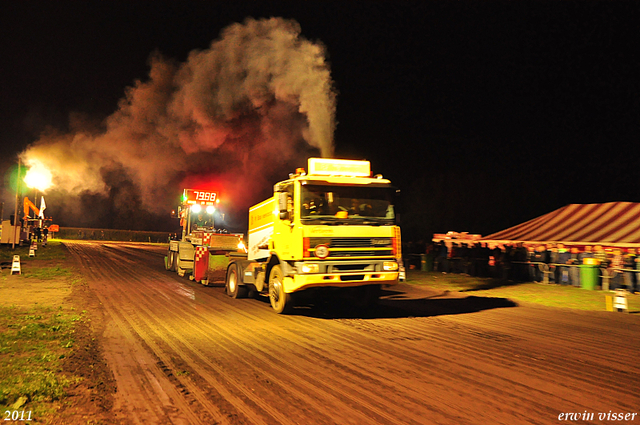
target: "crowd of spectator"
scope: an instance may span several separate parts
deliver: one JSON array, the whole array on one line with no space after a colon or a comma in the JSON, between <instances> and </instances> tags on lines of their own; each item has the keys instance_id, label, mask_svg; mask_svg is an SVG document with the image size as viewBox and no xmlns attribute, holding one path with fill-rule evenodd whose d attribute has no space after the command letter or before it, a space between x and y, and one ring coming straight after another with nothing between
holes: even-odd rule
<instances>
[{"instance_id":1,"label":"crowd of spectator","mask_svg":"<svg viewBox=\"0 0 640 425\"><path fill-rule=\"evenodd\" d=\"M452 243L450 248L443 242L428 244L421 242L407 247L409 252L421 252L420 256L409 255L408 268L425 267L422 263L426 261L426 269L446 273L455 273L513 281L528 282L546 282L565 285L581 286L581 274L579 265L585 264L585 258L592 258L599 269L598 275L601 285L605 278L610 290L623 288L633 293L640 293L640 249L632 248L606 248L602 246L566 246L562 243L554 244L525 245L521 243L490 246L485 243Z\"/></svg>"}]
</instances>

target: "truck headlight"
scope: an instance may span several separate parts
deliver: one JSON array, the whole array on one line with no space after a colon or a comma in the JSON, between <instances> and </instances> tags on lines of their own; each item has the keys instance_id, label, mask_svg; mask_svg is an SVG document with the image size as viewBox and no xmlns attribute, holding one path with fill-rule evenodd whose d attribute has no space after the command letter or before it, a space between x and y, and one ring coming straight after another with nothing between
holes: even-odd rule
<instances>
[{"instance_id":1,"label":"truck headlight","mask_svg":"<svg viewBox=\"0 0 640 425\"><path fill-rule=\"evenodd\" d=\"M311 263L309 264L303 264L301 267L302 274L303 273L318 273L319 271L319 266L320 265Z\"/></svg>"},{"instance_id":2,"label":"truck headlight","mask_svg":"<svg viewBox=\"0 0 640 425\"><path fill-rule=\"evenodd\" d=\"M387 261L383 263L383 270L388 271L393 271L398 270L398 263L393 261Z\"/></svg>"}]
</instances>

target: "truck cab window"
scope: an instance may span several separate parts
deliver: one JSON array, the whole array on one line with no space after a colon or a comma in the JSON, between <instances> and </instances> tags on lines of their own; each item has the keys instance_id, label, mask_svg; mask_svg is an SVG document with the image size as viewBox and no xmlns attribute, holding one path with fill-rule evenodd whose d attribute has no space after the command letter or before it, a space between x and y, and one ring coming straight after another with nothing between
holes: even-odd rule
<instances>
[{"instance_id":1,"label":"truck cab window","mask_svg":"<svg viewBox=\"0 0 640 425\"><path fill-rule=\"evenodd\" d=\"M343 218L346 212L348 218L360 218L383 219L392 222L395 218L393 201L396 193L388 188L328 185L324 184L305 184L302 189L301 218L317 218L333 216L339 213Z\"/></svg>"}]
</instances>

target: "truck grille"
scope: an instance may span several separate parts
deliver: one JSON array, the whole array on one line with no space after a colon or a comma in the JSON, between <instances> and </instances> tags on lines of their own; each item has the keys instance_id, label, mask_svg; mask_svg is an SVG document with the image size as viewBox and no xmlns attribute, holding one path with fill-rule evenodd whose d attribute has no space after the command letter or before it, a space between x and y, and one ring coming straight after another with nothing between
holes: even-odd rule
<instances>
[{"instance_id":1,"label":"truck grille","mask_svg":"<svg viewBox=\"0 0 640 425\"><path fill-rule=\"evenodd\" d=\"M385 256L393 256L392 240L390 237L368 238L349 237L345 238L335 238L315 237L309 239L309 249L311 257L315 256L314 248L319 245L326 245L329 249L329 257L362 257Z\"/></svg>"},{"instance_id":2,"label":"truck grille","mask_svg":"<svg viewBox=\"0 0 640 425\"><path fill-rule=\"evenodd\" d=\"M356 250L358 251L352 250L330 250L330 254L329 257L358 257L381 256L392 256L392 250ZM315 256L315 253L312 252L312 256Z\"/></svg>"},{"instance_id":3,"label":"truck grille","mask_svg":"<svg viewBox=\"0 0 640 425\"><path fill-rule=\"evenodd\" d=\"M318 245L322 244L326 245L330 248L353 248L376 247L392 247L392 241L390 237L370 238L349 237L343 238L332 238L316 237L314 238L310 238L310 247L312 248Z\"/></svg>"}]
</instances>

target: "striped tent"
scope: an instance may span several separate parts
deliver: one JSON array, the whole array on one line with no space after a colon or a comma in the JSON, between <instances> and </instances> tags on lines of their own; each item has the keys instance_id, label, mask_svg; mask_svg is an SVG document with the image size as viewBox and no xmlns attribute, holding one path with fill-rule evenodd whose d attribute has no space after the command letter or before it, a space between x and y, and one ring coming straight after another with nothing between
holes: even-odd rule
<instances>
[{"instance_id":1,"label":"striped tent","mask_svg":"<svg viewBox=\"0 0 640 425\"><path fill-rule=\"evenodd\" d=\"M559 209L521 224L482 238L481 242L492 244L516 243L521 242L526 244L563 243L567 245L600 245L614 247L640 247L640 203L622 202L612 202L600 204L571 204Z\"/></svg>"}]
</instances>

